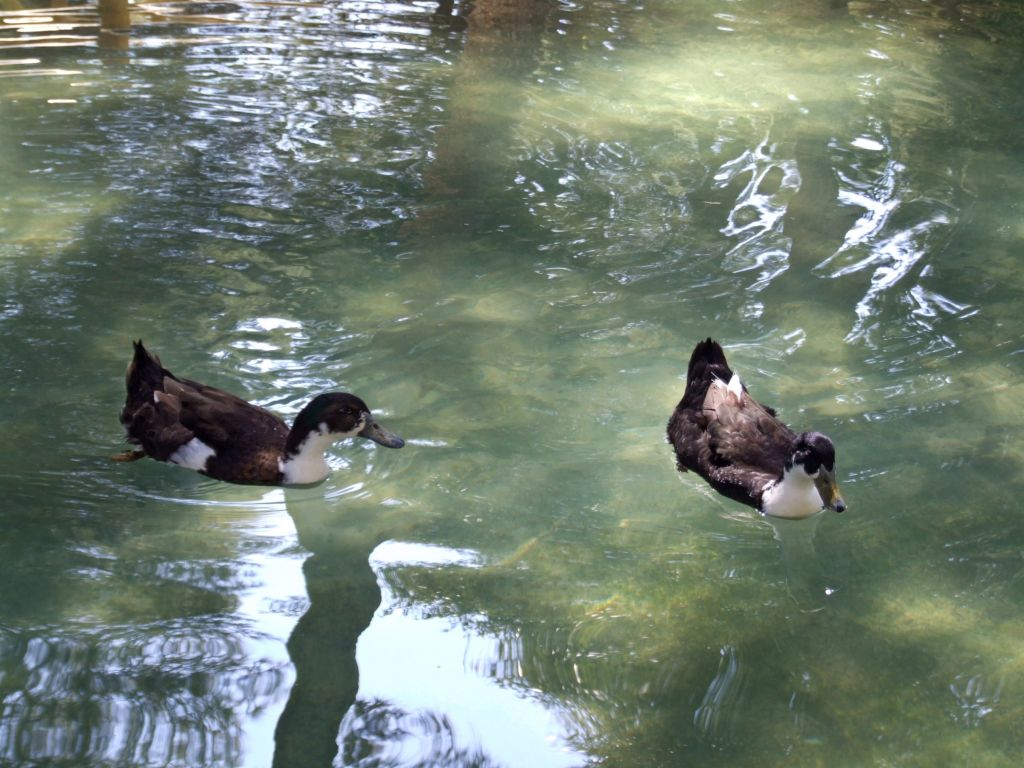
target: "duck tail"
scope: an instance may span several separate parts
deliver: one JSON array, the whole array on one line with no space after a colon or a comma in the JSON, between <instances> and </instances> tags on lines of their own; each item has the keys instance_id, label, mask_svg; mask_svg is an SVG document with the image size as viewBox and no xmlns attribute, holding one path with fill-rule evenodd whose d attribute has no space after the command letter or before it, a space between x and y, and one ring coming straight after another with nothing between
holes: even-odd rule
<instances>
[{"instance_id":1,"label":"duck tail","mask_svg":"<svg viewBox=\"0 0 1024 768\"><path fill-rule=\"evenodd\" d=\"M133 341L134 355L125 373L126 401L121 416L122 423L129 423L133 414L143 405L154 403L154 391L162 391L165 372L160 363L159 358L153 355L145 348L141 339Z\"/></svg>"},{"instance_id":2,"label":"duck tail","mask_svg":"<svg viewBox=\"0 0 1024 768\"><path fill-rule=\"evenodd\" d=\"M693 382L704 382L708 384L714 377L728 383L732 378L732 372L728 364L722 347L710 337L695 346L688 365L687 382L688 390Z\"/></svg>"}]
</instances>

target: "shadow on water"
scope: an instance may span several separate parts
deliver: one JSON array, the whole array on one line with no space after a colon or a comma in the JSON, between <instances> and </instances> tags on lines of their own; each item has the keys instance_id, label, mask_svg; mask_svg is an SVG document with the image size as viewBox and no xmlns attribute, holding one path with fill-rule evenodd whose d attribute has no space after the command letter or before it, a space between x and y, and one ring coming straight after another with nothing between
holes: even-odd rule
<instances>
[{"instance_id":1,"label":"shadow on water","mask_svg":"<svg viewBox=\"0 0 1024 768\"><path fill-rule=\"evenodd\" d=\"M516 114L528 97L526 89L537 67L545 30L552 25L557 4L551 0L474 0L465 19L464 45L456 63L448 93L447 115L436 134L436 150L423 178L424 204L409 228L422 236L436 236L461 230L479 233L500 229L521 237L537 225L518 203L518 191L507 182L507 151L514 144L516 123L508 117ZM517 211L516 218L508 218L511 211Z\"/></svg>"}]
</instances>

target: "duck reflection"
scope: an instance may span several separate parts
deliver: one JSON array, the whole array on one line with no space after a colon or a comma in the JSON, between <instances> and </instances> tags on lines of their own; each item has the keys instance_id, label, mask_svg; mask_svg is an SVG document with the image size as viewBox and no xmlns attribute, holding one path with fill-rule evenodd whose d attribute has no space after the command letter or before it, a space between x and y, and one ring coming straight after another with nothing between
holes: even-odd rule
<instances>
[{"instance_id":1,"label":"duck reflection","mask_svg":"<svg viewBox=\"0 0 1024 768\"><path fill-rule=\"evenodd\" d=\"M775 539L779 542L781 560L785 569L787 591L800 609L806 611L817 611L825 608L827 599L834 593L836 588L830 584L827 574L814 545L814 534L822 517L820 514L804 520L764 519L773 529Z\"/></svg>"},{"instance_id":2,"label":"duck reflection","mask_svg":"<svg viewBox=\"0 0 1024 768\"><path fill-rule=\"evenodd\" d=\"M381 592L369 558L378 545L392 535L407 534L415 523L409 521L406 507L360 503L359 499L310 498L302 491L287 490L286 503L297 532L299 544L312 555L302 565L310 605L293 630L286 646L297 676L275 730L274 766L330 766L338 750L338 738L342 720L356 702L360 679L356 655L357 640L370 624L381 602Z\"/></svg>"},{"instance_id":3,"label":"duck reflection","mask_svg":"<svg viewBox=\"0 0 1024 768\"><path fill-rule=\"evenodd\" d=\"M149 492L122 500L125 510L114 525L110 514L74 515L68 525L38 530L10 525L1 549L0 575L11 587L0 596L0 764L239 765L255 756L279 766L330 766L336 752L342 718L353 709L359 683L355 643L373 616L382 596L368 558L385 533L407 531L408 508L359 499L289 498L278 488L257 501L231 485L202 482L172 500ZM302 577L310 601L304 615L294 620L302 605ZM7 500L17 510L24 501L16 495ZM308 556L297 546L292 523Z\"/></svg>"}]
</instances>

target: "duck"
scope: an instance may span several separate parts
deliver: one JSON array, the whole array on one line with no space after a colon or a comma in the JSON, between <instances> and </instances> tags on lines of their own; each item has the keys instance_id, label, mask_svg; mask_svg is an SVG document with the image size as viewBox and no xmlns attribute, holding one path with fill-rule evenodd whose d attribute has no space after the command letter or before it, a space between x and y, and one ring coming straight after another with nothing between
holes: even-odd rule
<instances>
[{"instance_id":1,"label":"duck","mask_svg":"<svg viewBox=\"0 0 1024 768\"><path fill-rule=\"evenodd\" d=\"M680 472L694 471L724 496L757 509L764 515L779 518L807 518L826 508L842 513L846 508L835 478L836 447L828 436L816 431L795 432L782 422L773 408L758 403L730 367L720 344L710 337L697 343L688 364L686 388L667 425L667 436L674 449Z\"/></svg>"},{"instance_id":2,"label":"duck","mask_svg":"<svg viewBox=\"0 0 1024 768\"><path fill-rule=\"evenodd\" d=\"M404 440L382 427L362 400L350 393L332 392L317 395L297 414L290 429L280 417L229 392L178 376L163 368L159 358L146 349L141 339L133 342L134 353L125 373L126 399L119 417L129 443L141 446L113 457L120 461L133 461L145 456L198 472L209 477L231 483L253 485L311 485L324 481L330 472L323 452L334 442L351 437L366 438L388 448L402 448Z\"/></svg>"}]
</instances>

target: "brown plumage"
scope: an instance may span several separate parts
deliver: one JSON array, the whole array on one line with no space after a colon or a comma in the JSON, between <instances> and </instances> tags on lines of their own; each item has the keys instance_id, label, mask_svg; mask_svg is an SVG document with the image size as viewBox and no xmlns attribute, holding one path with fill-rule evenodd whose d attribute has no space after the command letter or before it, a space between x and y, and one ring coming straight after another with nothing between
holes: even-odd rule
<instances>
[{"instance_id":1,"label":"brown plumage","mask_svg":"<svg viewBox=\"0 0 1024 768\"><path fill-rule=\"evenodd\" d=\"M787 517L803 517L826 505L842 512L846 505L839 495L834 478L835 449L829 437L817 432L796 433L779 420L774 409L762 405L752 398L730 368L720 345L709 338L695 345L688 367L686 391L669 420L667 434L676 454L679 470L694 470L723 495L772 515ZM818 498L804 492L803 484L817 489ZM793 473L795 465L802 471Z\"/></svg>"},{"instance_id":2,"label":"brown plumage","mask_svg":"<svg viewBox=\"0 0 1024 768\"><path fill-rule=\"evenodd\" d=\"M291 430L277 415L220 389L176 376L161 365L159 358L147 351L141 341L134 342L134 355L126 373L126 400L120 416L129 441L142 447L116 457L124 461L146 456L191 468L218 479L242 484L280 484L290 482L317 482L327 475L322 450L333 440L349 436L366 437L388 447L401 447L404 441L380 427L362 400L348 393L329 393L317 396L298 415Z\"/></svg>"}]
</instances>

